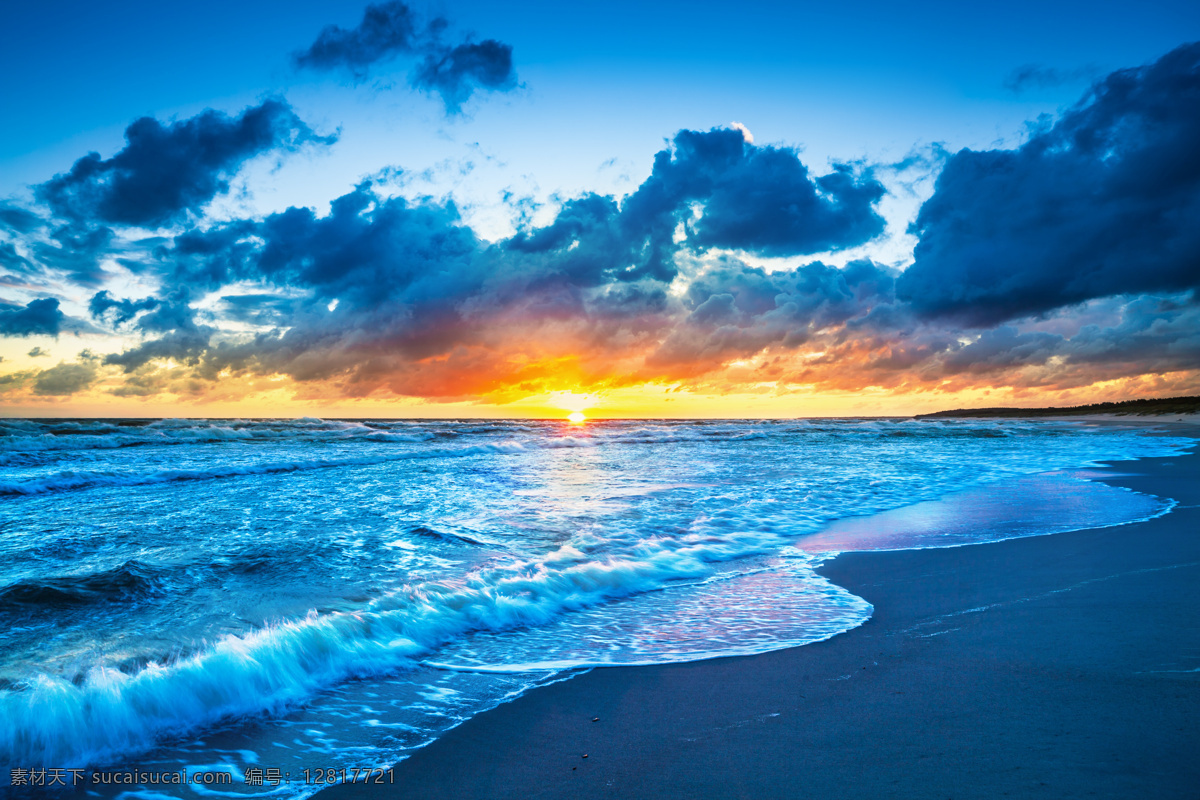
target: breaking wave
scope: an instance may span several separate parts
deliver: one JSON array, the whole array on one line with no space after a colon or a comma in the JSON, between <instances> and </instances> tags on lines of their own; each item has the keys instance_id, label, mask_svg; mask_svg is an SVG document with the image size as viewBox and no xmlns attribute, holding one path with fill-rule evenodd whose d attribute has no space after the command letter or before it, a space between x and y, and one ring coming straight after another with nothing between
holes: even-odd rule
<instances>
[{"instance_id":1,"label":"breaking wave","mask_svg":"<svg viewBox=\"0 0 1200 800\"><path fill-rule=\"evenodd\" d=\"M165 732L198 727L232 716L277 710L341 680L390 672L474 631L501 631L546 625L568 612L591 607L606 601L659 589L673 581L710 575L711 564L765 551L780 543L777 536L738 534L718 539L708 534L646 543L636 553L597 559L567 545L536 561L522 561L483 569L460 582L407 585L375 601L361 612L321 614L272 626L243 636L227 636L203 651L170 663L151 663L131 675L112 668L95 669L78 681L38 674L18 690L0 690L0 714L8 723L0 730L0 759L13 763L88 764L148 747ZM849 594L843 630L862 621L869 606Z\"/></svg>"}]
</instances>

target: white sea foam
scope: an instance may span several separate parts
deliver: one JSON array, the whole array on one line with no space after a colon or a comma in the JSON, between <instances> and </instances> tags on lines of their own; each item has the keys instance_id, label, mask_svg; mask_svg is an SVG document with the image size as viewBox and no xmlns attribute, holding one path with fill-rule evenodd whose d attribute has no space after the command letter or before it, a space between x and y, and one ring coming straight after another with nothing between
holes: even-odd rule
<instances>
[{"instance_id":1,"label":"white sea foam","mask_svg":"<svg viewBox=\"0 0 1200 800\"><path fill-rule=\"evenodd\" d=\"M591 607L608 600L655 590L672 581L711 574L711 564L770 549L779 537L736 533L721 539L702 534L680 540L649 540L636 548L637 554L594 559L573 546L563 546L539 560L491 566L459 582L404 586L354 613L311 614L303 620L281 623L244 636L228 636L195 654L168 664L152 663L130 675L110 668L95 669L78 681L44 675L32 676L24 690L0 690L0 710L8 724L0 730L0 760L16 763L90 764L144 748L165 732L192 728L232 716L275 710L308 697L317 690L350 677L387 673L473 631L498 631L545 626L567 612Z\"/></svg>"}]
</instances>

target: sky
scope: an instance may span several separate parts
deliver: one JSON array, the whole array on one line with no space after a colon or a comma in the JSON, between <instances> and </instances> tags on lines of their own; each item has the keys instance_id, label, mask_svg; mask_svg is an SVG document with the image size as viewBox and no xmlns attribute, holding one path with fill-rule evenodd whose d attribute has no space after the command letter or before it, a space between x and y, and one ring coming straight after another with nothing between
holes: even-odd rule
<instances>
[{"instance_id":1,"label":"sky","mask_svg":"<svg viewBox=\"0 0 1200 800\"><path fill-rule=\"evenodd\" d=\"M140 2L46 2L6 4L0 36L0 411L9 416L175 416L544 417L770 417L908 414L953 407L1064 405L1200 392L1200 14L1196 3L1010 3L998 8L946 3L582 3Z\"/></svg>"}]
</instances>

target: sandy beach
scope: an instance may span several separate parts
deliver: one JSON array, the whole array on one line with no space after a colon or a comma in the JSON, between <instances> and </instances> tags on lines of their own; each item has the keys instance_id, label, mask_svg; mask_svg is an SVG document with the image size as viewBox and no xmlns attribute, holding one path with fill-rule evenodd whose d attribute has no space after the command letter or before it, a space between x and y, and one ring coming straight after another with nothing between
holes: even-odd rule
<instances>
[{"instance_id":1,"label":"sandy beach","mask_svg":"<svg viewBox=\"0 0 1200 800\"><path fill-rule=\"evenodd\" d=\"M338 785L320 797L507 798L828 798L1115 797L1194 798L1200 796L1200 613L1200 455L1116 463L1105 482L1179 500L1173 513L1138 524L935 550L843 554L821 569L828 578L873 603L876 612L864 626L822 643L760 655L663 666L601 669L537 690L467 721L396 767L394 786ZM1198 436L1195 426L1173 426L1173 433Z\"/></svg>"}]
</instances>

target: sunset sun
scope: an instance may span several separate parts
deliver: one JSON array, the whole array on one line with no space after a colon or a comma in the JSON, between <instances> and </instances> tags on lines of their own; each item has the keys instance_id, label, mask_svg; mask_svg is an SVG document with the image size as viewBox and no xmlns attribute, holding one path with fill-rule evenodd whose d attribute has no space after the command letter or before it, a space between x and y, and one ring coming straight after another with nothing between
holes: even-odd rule
<instances>
[{"instance_id":1,"label":"sunset sun","mask_svg":"<svg viewBox=\"0 0 1200 800\"><path fill-rule=\"evenodd\" d=\"M584 422L587 418L583 413L576 411L569 414L567 418L571 423L576 424L580 424Z\"/></svg>"}]
</instances>

